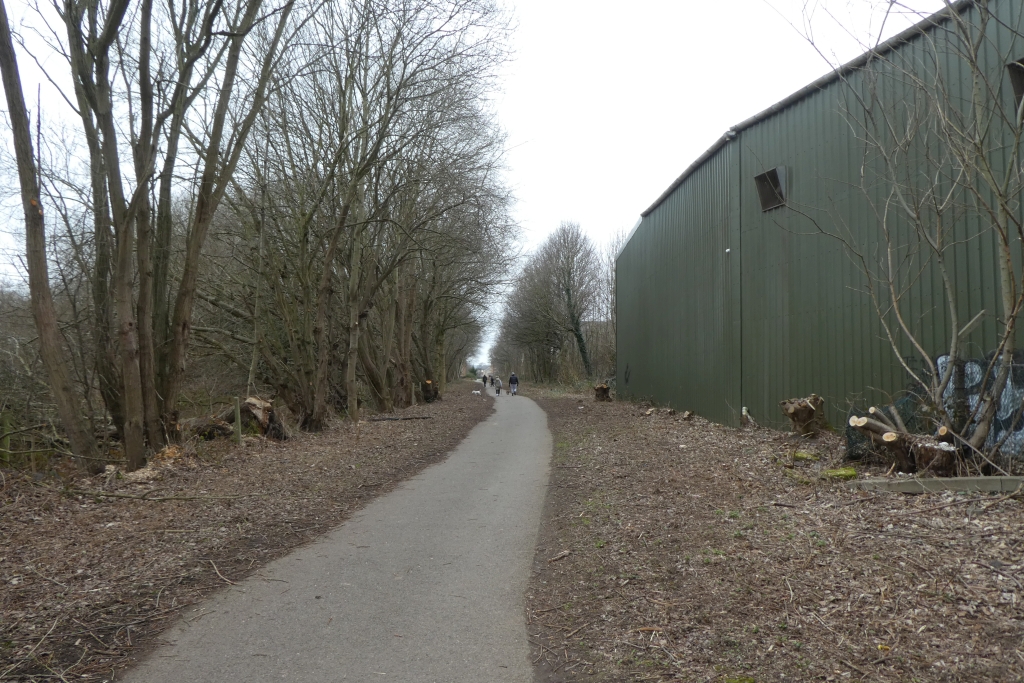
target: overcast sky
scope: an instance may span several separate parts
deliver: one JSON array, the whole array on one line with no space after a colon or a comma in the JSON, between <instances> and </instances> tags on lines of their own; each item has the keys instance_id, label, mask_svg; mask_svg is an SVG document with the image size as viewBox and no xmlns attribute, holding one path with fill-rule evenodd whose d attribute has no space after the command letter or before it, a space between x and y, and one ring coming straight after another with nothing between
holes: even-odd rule
<instances>
[{"instance_id":1,"label":"overcast sky","mask_svg":"<svg viewBox=\"0 0 1024 683\"><path fill-rule=\"evenodd\" d=\"M860 53L880 38L890 37L944 6L942 0L908 0L910 9L879 0L733 0L726 2L683 0L634 0L627 4L605 0L517 0L514 4L517 29L514 39L516 59L510 64L498 106L499 117L509 135L508 176L517 197L515 216L522 227L526 250L532 250L564 220L577 221L598 245L606 246L617 232L629 232L645 209L727 129L765 109ZM495 330L491 330L474 363L485 363Z\"/></svg>"},{"instance_id":2,"label":"overcast sky","mask_svg":"<svg viewBox=\"0 0 1024 683\"><path fill-rule=\"evenodd\" d=\"M606 243L616 231L631 229L641 213L693 161L730 127L757 113L830 71L830 62L845 62L863 52L863 41L891 35L920 20L922 15L896 11L881 26L889 3L876 0L736 0L725 2L682 0L634 0L629 3L586 0L517 0L514 4L518 27L514 40L516 59L510 66L497 111L509 134L508 175L518 198L516 215L523 228L528 248L535 246L563 220L576 220L596 242ZM941 9L941 0L910 0L918 13ZM828 61L803 37L809 30Z\"/></svg>"}]
</instances>

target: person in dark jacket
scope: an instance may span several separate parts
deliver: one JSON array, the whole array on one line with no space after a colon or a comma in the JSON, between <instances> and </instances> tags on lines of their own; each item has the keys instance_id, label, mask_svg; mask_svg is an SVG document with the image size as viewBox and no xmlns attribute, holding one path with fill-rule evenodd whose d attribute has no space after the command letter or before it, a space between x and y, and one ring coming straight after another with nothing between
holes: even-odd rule
<instances>
[{"instance_id":1,"label":"person in dark jacket","mask_svg":"<svg viewBox=\"0 0 1024 683\"><path fill-rule=\"evenodd\" d=\"M518 379L514 371L509 378L509 391L510 395L514 396L517 394L518 384Z\"/></svg>"}]
</instances>

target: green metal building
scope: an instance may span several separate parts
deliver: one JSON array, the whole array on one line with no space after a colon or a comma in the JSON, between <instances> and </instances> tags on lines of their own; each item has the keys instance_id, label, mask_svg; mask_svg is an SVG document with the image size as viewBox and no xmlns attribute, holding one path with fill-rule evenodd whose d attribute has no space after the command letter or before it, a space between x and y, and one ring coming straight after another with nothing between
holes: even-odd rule
<instances>
[{"instance_id":1,"label":"green metal building","mask_svg":"<svg viewBox=\"0 0 1024 683\"><path fill-rule=\"evenodd\" d=\"M985 142L988 157L1005 166L1020 165L1017 110L1024 92L1024 5L1018 0L989 1L986 14L974 1L957 3L730 130L688 168L644 213L616 260L618 395L690 410L720 423L737 424L744 405L759 423L782 426L779 400L816 393L825 397L832 424L841 423L851 405L875 403L907 388L910 376L895 353L867 289L868 278L856 254L863 255L872 273L885 264L885 233L905 270L895 278L905 319L931 358L947 353L952 320L943 295L942 275L892 198L896 182L923 196L954 196L948 208L934 214L950 225L946 262L954 283L960 325L986 311L966 339L970 357L981 357L995 348L1002 325L995 238L970 191L956 190L958 168L929 128L928 107L935 109L934 88L941 87L950 110L969 117L979 98L1004 125L992 125ZM981 33L977 72L963 55L962 28ZM895 342L911 368L923 362L904 337ZM1016 253L1020 253L1019 235L1011 235ZM1019 195L1012 211L1020 215ZM981 74L985 89L975 89Z\"/></svg>"}]
</instances>

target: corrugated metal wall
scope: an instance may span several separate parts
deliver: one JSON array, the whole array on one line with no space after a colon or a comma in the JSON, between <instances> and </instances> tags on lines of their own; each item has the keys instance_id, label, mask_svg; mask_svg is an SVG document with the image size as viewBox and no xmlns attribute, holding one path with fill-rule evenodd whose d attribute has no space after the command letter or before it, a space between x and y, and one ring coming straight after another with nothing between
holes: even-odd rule
<instances>
[{"instance_id":1,"label":"corrugated metal wall","mask_svg":"<svg viewBox=\"0 0 1024 683\"><path fill-rule=\"evenodd\" d=\"M727 148L699 168L689 181L662 204L657 213L644 220L617 260L617 385L620 394L653 399L660 403L685 408L700 400L702 415L725 424L734 420L732 413L740 410L740 344L739 266L735 256L739 239L735 199L737 175L733 148Z\"/></svg>"},{"instance_id":2,"label":"corrugated metal wall","mask_svg":"<svg viewBox=\"0 0 1024 683\"><path fill-rule=\"evenodd\" d=\"M879 320L865 291L865 277L839 240L822 232L852 238L861 244L873 221L870 208L856 182L862 153L844 118L838 115L837 86L798 103L782 114L739 133L740 171L744 200L741 205L743 342L743 400L758 421L778 424L782 417L777 406L781 399L817 393L827 397L833 422L846 408L841 404L872 387L892 391L904 384L894 356L886 346ZM762 213L754 190L753 177L776 165L787 168L787 206ZM846 225L835 223L831 217L841 215Z\"/></svg>"},{"instance_id":3,"label":"corrugated metal wall","mask_svg":"<svg viewBox=\"0 0 1024 683\"><path fill-rule=\"evenodd\" d=\"M850 122L861 110L850 94L877 91L891 116L907 119L915 93L898 70L926 71L937 48L952 101L969 98L969 70L944 44L946 28L931 31L936 49L918 37L887 57L897 68L881 63L840 80L743 130L693 172L666 200L645 217L617 260L618 393L693 410L715 421L734 424L744 404L761 423L782 425L778 401L815 392L826 397L831 421L841 423L851 403L874 403L907 387L910 379L893 352L866 290L864 273L841 242L820 231L841 235L855 245L871 264L882 259L879 215L892 186L877 176L884 170L876 153L859 141ZM962 242L946 257L957 282L960 326L984 308L990 314L968 339L970 354L977 358L996 347L1000 312L993 236L983 229L984 218L960 212L955 233ZM950 322L937 269L925 264L921 270L905 271L905 314L933 358L947 351ZM999 2L1001 27L991 26L986 58L994 80L1006 85L997 96L1014 106L1004 64L1024 57L1024 47L1006 27L1020 26L1021 3ZM762 213L753 177L778 165L787 168L787 206ZM887 221L899 235L903 255L917 248L905 222L889 213ZM907 166L925 165L925 144L908 149ZM901 342L902 356L913 357L911 346ZM862 189L861 168L871 187ZM915 263L927 264L919 252Z\"/></svg>"}]
</instances>

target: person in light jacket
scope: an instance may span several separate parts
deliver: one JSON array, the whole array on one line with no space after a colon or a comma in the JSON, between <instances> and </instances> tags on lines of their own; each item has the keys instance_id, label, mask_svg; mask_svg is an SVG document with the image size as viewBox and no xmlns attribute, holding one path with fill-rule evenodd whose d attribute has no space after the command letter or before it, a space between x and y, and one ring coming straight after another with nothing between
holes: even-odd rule
<instances>
[{"instance_id":1,"label":"person in light jacket","mask_svg":"<svg viewBox=\"0 0 1024 683\"><path fill-rule=\"evenodd\" d=\"M496 395L500 395L501 391L502 383L500 378L494 378L494 385L496 388Z\"/></svg>"}]
</instances>

